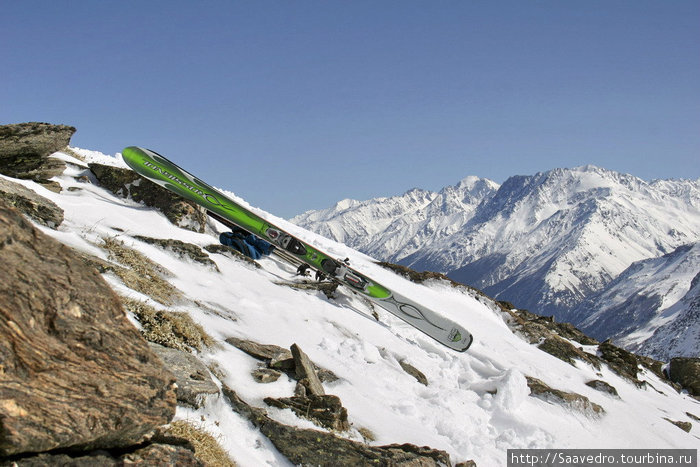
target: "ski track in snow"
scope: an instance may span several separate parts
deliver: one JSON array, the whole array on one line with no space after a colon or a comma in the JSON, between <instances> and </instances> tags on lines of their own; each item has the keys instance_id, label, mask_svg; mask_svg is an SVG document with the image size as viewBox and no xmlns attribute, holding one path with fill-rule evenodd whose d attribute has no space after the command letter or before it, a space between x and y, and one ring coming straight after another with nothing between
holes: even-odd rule
<instances>
[{"instance_id":1,"label":"ski track in snow","mask_svg":"<svg viewBox=\"0 0 700 467\"><path fill-rule=\"evenodd\" d=\"M168 280L188 297L169 309L187 312L221 344L198 355L206 363L216 363L225 375L224 381L252 406L264 407L263 398L292 396L295 383L284 375L275 383L257 384L250 375L258 362L223 341L232 336L287 347L296 342L318 365L334 371L341 380L325 385L327 392L340 396L354 428L346 435L361 442L360 428L369 429L377 438L371 444L410 443L446 450L454 463L474 459L480 467L505 465L507 448L700 448L700 428L698 422L688 434L662 419L687 420L686 411L700 416L700 402L679 394L649 373L643 377L661 393L649 388L642 391L604 367L600 372L581 362L574 367L528 344L509 330L500 311L465 292L442 283L418 286L374 264L371 258L256 209L249 208L319 248L341 257L350 257L352 266L392 288L439 311L470 329L476 340L467 353L452 352L377 306L381 322L375 322L368 304L344 288L338 301L273 284L278 275L291 277L296 269L271 258L260 261L264 271L222 255L210 254L220 272L133 239L133 235L176 239L202 246L219 242L216 230L200 234L176 228L160 212L128 200L119 199L97 185L77 182L74 177L85 174L84 163L64 154L57 155L71 164L62 176L55 178L65 190L59 195L29 181L15 180L58 204L65 212L65 221L57 231L37 225L43 232L79 250L107 259L105 252L96 246L102 237L116 237L173 273ZM178 408L176 418L189 420L213 433L240 466L290 465L252 425L230 409L222 397L210 397L202 410ZM603 417L586 415L530 396L524 375L538 377L553 388L580 393L606 409ZM267 409L271 416L287 424L318 429L315 425L294 416L290 410ZM617 388L621 399L614 399L583 384L593 379L603 379ZM75 148L88 161L123 167L121 159ZM430 384L426 387L402 370L399 361L406 360L425 374ZM104 276L120 294L147 299L122 285L115 276ZM211 228L223 230L222 226L212 221Z\"/></svg>"}]
</instances>

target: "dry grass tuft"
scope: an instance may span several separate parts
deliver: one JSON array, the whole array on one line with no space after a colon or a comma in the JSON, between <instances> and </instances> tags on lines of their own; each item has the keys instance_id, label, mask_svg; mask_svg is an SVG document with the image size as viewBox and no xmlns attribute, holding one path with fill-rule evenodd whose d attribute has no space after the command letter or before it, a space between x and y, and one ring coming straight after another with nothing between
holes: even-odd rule
<instances>
[{"instance_id":1,"label":"dry grass tuft","mask_svg":"<svg viewBox=\"0 0 700 467\"><path fill-rule=\"evenodd\" d=\"M143 302L127 298L123 298L122 300L127 311L131 312L142 325L141 333L146 340L171 348L188 351L192 348L200 351L205 347L211 347L215 345L214 339L206 333L200 325L194 322L188 314L183 312L173 312L157 310Z\"/></svg>"},{"instance_id":2,"label":"dry grass tuft","mask_svg":"<svg viewBox=\"0 0 700 467\"><path fill-rule=\"evenodd\" d=\"M168 282L164 280L163 276L169 274L166 270L135 250L125 246L124 243L113 238L103 237L101 247L108 251L110 259L122 264L126 268L115 268L114 272L124 283L127 287L144 294L164 305L172 305L182 298L182 293Z\"/></svg>"},{"instance_id":3,"label":"dry grass tuft","mask_svg":"<svg viewBox=\"0 0 700 467\"><path fill-rule=\"evenodd\" d=\"M209 467L234 467L236 464L232 461L214 436L202 429L197 427L186 421L181 420L171 423L166 432L166 434L186 439L191 442L195 449L195 456L206 465Z\"/></svg>"}]
</instances>

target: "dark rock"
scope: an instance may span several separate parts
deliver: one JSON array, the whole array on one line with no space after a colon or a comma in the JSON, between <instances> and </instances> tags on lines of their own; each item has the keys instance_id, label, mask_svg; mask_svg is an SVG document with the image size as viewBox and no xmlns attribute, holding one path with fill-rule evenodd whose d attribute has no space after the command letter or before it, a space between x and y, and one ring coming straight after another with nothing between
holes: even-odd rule
<instances>
[{"instance_id":1,"label":"dark rock","mask_svg":"<svg viewBox=\"0 0 700 467\"><path fill-rule=\"evenodd\" d=\"M399 363L402 369L407 373L412 376L420 383L428 387L428 381L426 376L419 370L412 365L403 360L402 359Z\"/></svg>"},{"instance_id":2,"label":"dark rock","mask_svg":"<svg viewBox=\"0 0 700 467\"><path fill-rule=\"evenodd\" d=\"M252 407L240 398L234 391L224 384L222 388L223 393L235 411L245 417L269 439L282 455L294 464L328 466L344 465L363 466L438 466L451 465L449 454L443 451L406 444L401 445L371 446L342 438L326 432L308 429L301 429L285 425L268 417L262 409Z\"/></svg>"},{"instance_id":3,"label":"dark rock","mask_svg":"<svg viewBox=\"0 0 700 467\"><path fill-rule=\"evenodd\" d=\"M295 362L290 350L274 345L259 344L253 341L230 337L224 341L253 357L264 362L269 368L285 372L294 379L298 379L295 369ZM321 368L312 363L315 370L321 382L333 382L339 379L333 372L327 369Z\"/></svg>"},{"instance_id":4,"label":"dark rock","mask_svg":"<svg viewBox=\"0 0 700 467\"><path fill-rule=\"evenodd\" d=\"M531 392L531 396L541 399L549 403L553 403L574 409L584 413L596 415L602 415L606 412L601 406L592 402L586 397L576 393L566 392L552 388L547 385L542 381L536 378L526 376L527 383Z\"/></svg>"},{"instance_id":5,"label":"dark rock","mask_svg":"<svg viewBox=\"0 0 700 467\"><path fill-rule=\"evenodd\" d=\"M113 454L107 451L94 451L83 455L76 453L69 454L61 453L56 454L46 453L35 456L25 457L4 461L0 460L0 467L122 467L126 465L155 466L204 467L203 463L196 458L193 451L184 447L165 444L150 444L126 454Z\"/></svg>"},{"instance_id":6,"label":"dark rock","mask_svg":"<svg viewBox=\"0 0 700 467\"><path fill-rule=\"evenodd\" d=\"M229 337L224 341L253 357L260 360L270 360L284 356L285 360L293 361L292 355L290 351L282 347L274 345L266 345L257 343L253 341L241 339L234 337Z\"/></svg>"},{"instance_id":7,"label":"dark rock","mask_svg":"<svg viewBox=\"0 0 700 467\"><path fill-rule=\"evenodd\" d=\"M700 397L700 358L680 357L676 357L671 360L669 370L669 376L671 380L679 384L693 396Z\"/></svg>"},{"instance_id":8,"label":"dark rock","mask_svg":"<svg viewBox=\"0 0 700 467\"><path fill-rule=\"evenodd\" d=\"M467 460L469 461L466 461L455 464L455 467L477 467L477 466L476 462L472 460Z\"/></svg>"},{"instance_id":9,"label":"dark rock","mask_svg":"<svg viewBox=\"0 0 700 467\"><path fill-rule=\"evenodd\" d=\"M252 372L252 376L256 382L264 384L271 383L277 381L281 376L283 374L279 371L267 368L258 368Z\"/></svg>"},{"instance_id":10,"label":"dark rock","mask_svg":"<svg viewBox=\"0 0 700 467\"><path fill-rule=\"evenodd\" d=\"M688 422L679 421L675 421L667 418L664 418L665 420L681 429L686 432L690 432L692 428L692 423Z\"/></svg>"},{"instance_id":11,"label":"dark rock","mask_svg":"<svg viewBox=\"0 0 700 467\"><path fill-rule=\"evenodd\" d=\"M339 397L332 395L322 395L318 396L311 394L304 396L295 396L288 398L264 398L266 404L282 409L289 408L299 416L307 419L322 427L337 431L346 431L350 429L347 410L342 404Z\"/></svg>"},{"instance_id":12,"label":"dark rock","mask_svg":"<svg viewBox=\"0 0 700 467\"><path fill-rule=\"evenodd\" d=\"M176 377L177 387L176 391L177 401L184 405L197 409L203 405L203 400L206 396L219 394L219 390L217 386L213 381L207 369L198 358L187 352L165 347L154 343L149 343L149 347L162 359L166 366Z\"/></svg>"},{"instance_id":13,"label":"dark rock","mask_svg":"<svg viewBox=\"0 0 700 467\"><path fill-rule=\"evenodd\" d=\"M637 357L632 353L613 345L610 341L606 341L598 346L598 352L601 359L605 361L612 370L638 384L641 384L637 378L638 373L639 361Z\"/></svg>"},{"instance_id":14,"label":"dark rock","mask_svg":"<svg viewBox=\"0 0 700 467\"><path fill-rule=\"evenodd\" d=\"M290 349L294 360L296 374L297 378L306 388L308 394L315 396L321 396L325 395L325 391L317 374L313 364L305 353L301 350L297 344L293 344Z\"/></svg>"},{"instance_id":15,"label":"dark rock","mask_svg":"<svg viewBox=\"0 0 700 467\"><path fill-rule=\"evenodd\" d=\"M76 130L74 127L44 123L32 122L0 126L0 172L11 177L40 181L47 180L62 173L66 167L62 161L47 156L68 146L71 137Z\"/></svg>"},{"instance_id":16,"label":"dark rock","mask_svg":"<svg viewBox=\"0 0 700 467\"><path fill-rule=\"evenodd\" d=\"M620 399L617 390L611 385L604 381L600 380L593 380L586 383L586 385L598 391L606 393L614 397Z\"/></svg>"},{"instance_id":17,"label":"dark rock","mask_svg":"<svg viewBox=\"0 0 700 467\"><path fill-rule=\"evenodd\" d=\"M108 189L116 195L125 198L129 197L137 202L142 202L146 205L160 210L170 222L180 227L200 233L204 232L207 218L202 209L194 202L187 200L172 192L142 177L135 172L128 169L92 163L89 167L101 185Z\"/></svg>"},{"instance_id":18,"label":"dark rock","mask_svg":"<svg viewBox=\"0 0 700 467\"><path fill-rule=\"evenodd\" d=\"M0 284L0 373L0 421L0 456L65 448L89 450L128 446L139 442L143 436L155 427L169 422L175 412L174 378L163 366L125 314L118 298L94 268L88 268L70 249L37 230L15 210L0 203L0 269L3 275Z\"/></svg>"},{"instance_id":19,"label":"dark rock","mask_svg":"<svg viewBox=\"0 0 700 467\"><path fill-rule=\"evenodd\" d=\"M211 267L218 271L218 268L216 264L199 246L181 241L176 239L158 239L150 237L140 236L134 236L134 238L149 244L158 246L164 249L170 250L177 254L181 258L188 258L195 262Z\"/></svg>"},{"instance_id":20,"label":"dark rock","mask_svg":"<svg viewBox=\"0 0 700 467\"><path fill-rule=\"evenodd\" d=\"M64 216L63 210L53 202L31 190L19 184L0 178L0 199L4 200L8 205L14 207L34 220L42 224L55 229L63 222Z\"/></svg>"},{"instance_id":21,"label":"dark rock","mask_svg":"<svg viewBox=\"0 0 700 467\"><path fill-rule=\"evenodd\" d=\"M576 360L580 360L589 363L596 369L600 369L600 362L596 357L571 344L571 343L555 334L550 334L536 347L574 366Z\"/></svg>"}]
</instances>

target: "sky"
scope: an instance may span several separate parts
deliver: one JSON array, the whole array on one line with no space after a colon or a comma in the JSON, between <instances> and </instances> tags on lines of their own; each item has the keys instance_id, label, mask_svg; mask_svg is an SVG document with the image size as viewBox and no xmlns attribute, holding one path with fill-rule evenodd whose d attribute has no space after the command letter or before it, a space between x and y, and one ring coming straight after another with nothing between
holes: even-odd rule
<instances>
[{"instance_id":1,"label":"sky","mask_svg":"<svg viewBox=\"0 0 700 467\"><path fill-rule=\"evenodd\" d=\"M527 175L556 168L592 164L644 178L700 178L700 3L696 0L479 1L353 0L166 1L10 0L3 2L0 32L0 124L40 121L76 126L71 145L113 155L134 144L155 150L211 184L234 192L254 205L287 219L306 210L326 208L345 198L360 199L397 195L415 187L438 190L473 174L501 183L511 175Z\"/></svg>"}]
</instances>

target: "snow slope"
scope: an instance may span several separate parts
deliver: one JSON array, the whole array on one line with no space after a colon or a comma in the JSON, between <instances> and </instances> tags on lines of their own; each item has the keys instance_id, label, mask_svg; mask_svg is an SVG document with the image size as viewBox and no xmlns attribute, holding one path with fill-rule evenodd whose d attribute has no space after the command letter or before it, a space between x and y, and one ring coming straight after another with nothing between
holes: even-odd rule
<instances>
[{"instance_id":1,"label":"snow slope","mask_svg":"<svg viewBox=\"0 0 700 467\"><path fill-rule=\"evenodd\" d=\"M410 443L446 450L455 463L473 458L479 466L505 466L507 448L700 448L700 427L696 421L689 434L663 419L690 421L687 412L700 416L700 402L677 392L646 371L641 377L652 385L641 389L604 367L600 371L580 361L575 367L535 348L510 330L501 311L491 302L438 281L427 286L413 284L376 265L369 257L253 208L256 212L331 253L350 258L354 266L410 297L443 312L473 331L475 342L467 353L457 353L441 346L398 319L378 308L380 322L375 321L366 303L346 291L338 300L329 300L320 294L298 291L273 284L280 277L292 277L294 268L274 258L264 258L262 271L233 258L211 254L221 271L179 258L163 250L134 239L133 235L177 239L200 246L216 243L221 224L212 223L208 232L201 234L176 228L160 212L128 200L120 199L95 184L81 183L75 178L90 174L80 160L58 153L70 166L62 176L54 178L65 188L59 195L29 181L17 181L58 204L65 212L65 221L57 231L37 225L43 232L82 251L106 259L106 253L96 246L104 236L117 238L157 262L170 272L167 280L187 297L170 309L188 313L222 344L197 355L206 363L218 363L225 382L251 404L264 408L263 397L290 397L295 383L285 375L273 384L256 384L250 374L257 361L223 341L232 336L288 347L296 342L316 363L335 372L341 380L326 385L327 392L340 396L354 429L344 435L362 441L358 428L370 429L376 438L373 444ZM223 399L214 397L200 410L178 408L177 417L200 423L217 436L236 462L244 466L289 465L258 430L230 409ZM537 377L556 389L578 392L604 407L606 414L598 417L528 396L525 376ZM126 287L117 277L106 273L105 278L119 294L163 306ZM271 416L287 424L311 427L310 422L296 418L289 410L267 409ZM619 400L583 384L591 379L603 379L619 390ZM405 360L426 374L430 385L423 386L401 369L398 361ZM77 153L91 161L122 166L121 159L76 149Z\"/></svg>"}]
</instances>

